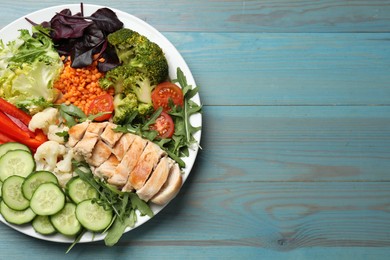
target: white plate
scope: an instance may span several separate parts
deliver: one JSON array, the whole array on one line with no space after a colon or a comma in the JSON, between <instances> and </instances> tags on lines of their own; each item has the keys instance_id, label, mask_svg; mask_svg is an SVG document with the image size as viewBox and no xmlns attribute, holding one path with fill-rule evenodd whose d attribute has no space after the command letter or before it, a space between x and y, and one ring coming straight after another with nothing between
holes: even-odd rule
<instances>
[{"instance_id":1,"label":"white plate","mask_svg":"<svg viewBox=\"0 0 390 260\"><path fill-rule=\"evenodd\" d=\"M124 23L124 27L134 30L147 37L152 41L156 43L163 49L169 64L169 76L174 79L176 76L176 68L180 67L187 79L189 85L196 86L194 79L186 63L183 58L174 46L163 35L150 25L134 16L113 8L108 7L115 12L120 20ZM80 4L64 5L51 7L34 12L16 20L0 30L0 37L4 43L16 39L19 35L18 29L31 29L31 24L26 21L25 17L37 23L48 21L58 12L66 8L70 9L73 14L80 11ZM72 243L74 239L57 234L49 236L42 235L35 232L30 224L21 226L8 224L0 214L0 220L7 225L24 234L40 239L57 242L66 243ZM189 157L182 158L186 164L183 176L183 183L187 179L195 160L199 147L195 145L190 151ZM104 239L104 235L100 234L87 233L83 237L80 242L87 242L98 241ZM104 6L84 4L84 16L90 15L98 9ZM191 116L191 123L195 126L201 126L202 122L202 118L200 113ZM146 216L138 216L138 221L133 229L147 222L150 218ZM166 205L162 206L150 205L155 215L163 209ZM200 105L200 99L198 93L192 100ZM198 131L194 137L200 143L201 131ZM127 229L129 232L131 229Z\"/></svg>"}]
</instances>

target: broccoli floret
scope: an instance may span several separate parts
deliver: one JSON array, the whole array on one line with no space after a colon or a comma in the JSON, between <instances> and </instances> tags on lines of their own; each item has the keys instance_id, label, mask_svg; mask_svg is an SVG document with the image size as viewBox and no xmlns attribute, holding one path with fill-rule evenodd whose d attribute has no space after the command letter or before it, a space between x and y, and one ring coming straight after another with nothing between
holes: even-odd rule
<instances>
[{"instance_id":1,"label":"broccoli floret","mask_svg":"<svg viewBox=\"0 0 390 260\"><path fill-rule=\"evenodd\" d=\"M127 64L146 74L152 80L152 84L156 83L157 84L167 79L168 75L168 64L165 56L160 46L148 39L147 37L127 28L124 28L108 35L108 41L115 49L118 57L122 64L126 65Z\"/></svg>"},{"instance_id":2,"label":"broccoli floret","mask_svg":"<svg viewBox=\"0 0 390 260\"><path fill-rule=\"evenodd\" d=\"M114 113L113 122L117 124L129 123L129 119L131 121L135 118L140 116L144 116L150 114L153 110L152 104L140 103L137 98L137 97L134 93L130 93L126 94L120 93L122 94L116 94L114 98L114 106L115 108Z\"/></svg>"},{"instance_id":3,"label":"broccoli floret","mask_svg":"<svg viewBox=\"0 0 390 260\"><path fill-rule=\"evenodd\" d=\"M121 65L111 70L101 79L99 83L102 88L107 89L113 86L116 94L123 93L125 94L132 93L136 94L138 101L150 104L151 102L151 93L154 88L158 83L146 73L141 72L134 67L130 65Z\"/></svg>"},{"instance_id":4,"label":"broccoli floret","mask_svg":"<svg viewBox=\"0 0 390 260\"><path fill-rule=\"evenodd\" d=\"M115 93L121 93L125 91L126 87L124 86L125 82L125 80L131 77L132 70L129 66L121 65L122 66L118 66L113 69L108 71L104 77L99 80L99 82L100 86L104 89L108 89L112 87L115 89Z\"/></svg>"},{"instance_id":5,"label":"broccoli floret","mask_svg":"<svg viewBox=\"0 0 390 260\"><path fill-rule=\"evenodd\" d=\"M146 37L130 29L124 28L108 35L108 42L114 47L121 64L115 68L107 72L105 77L100 80L100 86L106 89L113 87L115 90L114 106L115 112L113 119L115 123L121 123L128 122L129 117L131 119L136 112L138 116L146 115L152 112L153 108L151 98L151 92L156 85L168 78L168 63L162 50L157 44L152 42Z\"/></svg>"}]
</instances>

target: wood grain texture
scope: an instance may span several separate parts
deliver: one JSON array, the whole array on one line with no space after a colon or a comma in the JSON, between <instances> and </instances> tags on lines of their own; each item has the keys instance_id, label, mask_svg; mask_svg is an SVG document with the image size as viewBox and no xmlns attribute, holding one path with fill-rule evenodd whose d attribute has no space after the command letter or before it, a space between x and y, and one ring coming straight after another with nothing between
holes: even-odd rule
<instances>
[{"instance_id":1,"label":"wood grain texture","mask_svg":"<svg viewBox=\"0 0 390 260\"><path fill-rule=\"evenodd\" d=\"M189 33L185 35L178 33L165 33L169 40L173 42L190 66L198 84L201 88L202 102L206 105L390 105L390 89L387 84L390 80L390 53L389 34L330 34L318 33L300 34L226 33L222 34L210 33Z\"/></svg>"},{"instance_id":2,"label":"wood grain texture","mask_svg":"<svg viewBox=\"0 0 390 260\"><path fill-rule=\"evenodd\" d=\"M196 180L203 183L225 181L249 182L254 181L355 181L389 181L390 157L390 111L388 106L351 107L347 106L338 107L334 106L296 106L266 107L258 106L238 107L220 106L222 107L208 106L204 108L204 124L201 145L203 149L199 152L197 170L210 173L205 175L201 175L204 179L195 174Z\"/></svg>"},{"instance_id":3,"label":"wood grain texture","mask_svg":"<svg viewBox=\"0 0 390 260\"><path fill-rule=\"evenodd\" d=\"M254 0L249 1L235 0L226 1L216 0L200 0L194 1L190 0L154 1L156 0L136 1L119 0L110 2L99 0L89 0L81 2L108 6L119 9L134 15L146 21L161 31L167 31L230 32L390 32L390 5L388 1L384 0L365 1L361 0L349 1L328 0L314 1L307 0L289 1L280 1L268 0L264 1ZM15 6L15 2L10 0L1 0L2 16L0 20L0 28L12 21L31 12L50 6L72 3L77 3L80 1L54 0L36 1L32 0L24 1L22 6Z\"/></svg>"}]
</instances>

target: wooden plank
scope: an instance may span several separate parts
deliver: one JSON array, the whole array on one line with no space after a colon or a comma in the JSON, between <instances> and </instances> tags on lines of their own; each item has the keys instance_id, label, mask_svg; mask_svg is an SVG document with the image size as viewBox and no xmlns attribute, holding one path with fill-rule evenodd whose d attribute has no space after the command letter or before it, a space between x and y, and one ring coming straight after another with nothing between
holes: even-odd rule
<instances>
[{"instance_id":1,"label":"wooden plank","mask_svg":"<svg viewBox=\"0 0 390 260\"><path fill-rule=\"evenodd\" d=\"M194 75L196 82L200 87L202 102L206 105L377 105L390 104L390 89L388 85L390 81L390 44L385 44L390 38L390 34L297 34L231 33L225 34L203 33L164 33L168 38L175 45L186 60Z\"/></svg>"},{"instance_id":2,"label":"wooden plank","mask_svg":"<svg viewBox=\"0 0 390 260\"><path fill-rule=\"evenodd\" d=\"M90 2L99 5L108 5L132 14L146 21L161 31L192 31L215 32L389 32L390 24L390 3L385 0L365 1L361 0L351 1L344 0L340 1L335 0L313 1L302 0L298 1L278 1L274 0L262 1L255 0L249 1L236 0L228 1L213 0L183 1L178 0L168 1L157 1L153 0L128 2L124 0L115 1L108 3L102 0L96 0ZM2 16L0 22L0 28L14 20L33 11L51 6L63 4L67 1L60 0L40 1L30 5L18 6L11 0L1 0Z\"/></svg>"},{"instance_id":3,"label":"wooden plank","mask_svg":"<svg viewBox=\"0 0 390 260\"><path fill-rule=\"evenodd\" d=\"M390 181L390 106L359 106L355 107L343 106L325 106L321 107L303 106L261 106L235 107L223 106L219 107L211 106L205 106L203 112L203 128L201 144L202 149L199 153L192 176L197 182L224 181L228 180L233 182L250 181L303 181L307 182L320 181Z\"/></svg>"},{"instance_id":4,"label":"wooden plank","mask_svg":"<svg viewBox=\"0 0 390 260\"><path fill-rule=\"evenodd\" d=\"M66 258L73 257L79 259L96 257L100 259L110 259L127 255L144 258L163 258L169 256L178 259L185 257L225 257L241 255L253 259L260 256L298 257L305 260L316 255L321 259L322 255L334 256L338 254L348 257L356 255L364 249L368 250L357 258L367 255L381 257L375 259L385 259L390 243L388 229L390 225L389 208L390 183L319 183L223 182L197 183L189 181L177 198L153 219L140 227L126 234L114 248L105 248L101 242L76 246ZM65 257L61 252L65 251L68 245L44 242L20 234L0 224L1 249L7 248L7 256L23 260L25 252L19 246L28 244L28 254L36 254L41 260Z\"/></svg>"}]
</instances>

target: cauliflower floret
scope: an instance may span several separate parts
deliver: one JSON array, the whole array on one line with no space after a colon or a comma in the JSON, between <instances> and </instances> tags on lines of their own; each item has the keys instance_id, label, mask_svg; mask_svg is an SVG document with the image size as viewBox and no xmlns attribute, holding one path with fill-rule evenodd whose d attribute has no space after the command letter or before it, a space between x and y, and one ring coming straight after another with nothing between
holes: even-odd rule
<instances>
[{"instance_id":1,"label":"cauliflower floret","mask_svg":"<svg viewBox=\"0 0 390 260\"><path fill-rule=\"evenodd\" d=\"M33 116L29 124L29 129L34 132L37 129L42 129L45 134L47 134L49 130L50 129L48 129L50 125L56 125L57 121L59 117L59 113L57 109L52 107L49 107L40 112L39 112Z\"/></svg>"},{"instance_id":2,"label":"cauliflower floret","mask_svg":"<svg viewBox=\"0 0 390 260\"><path fill-rule=\"evenodd\" d=\"M74 154L73 149L69 149L63 157L63 159L56 164L56 169L54 170L55 172L66 173L72 172L72 162L73 156Z\"/></svg>"},{"instance_id":3,"label":"cauliflower floret","mask_svg":"<svg viewBox=\"0 0 390 260\"><path fill-rule=\"evenodd\" d=\"M66 183L75 175L72 168L72 159L74 158L74 154L73 149L70 149L59 143L55 141L48 141L39 146L34 156L36 163L36 169L49 171L55 174L58 180L61 187L65 187Z\"/></svg>"},{"instance_id":4,"label":"cauliflower floret","mask_svg":"<svg viewBox=\"0 0 390 260\"><path fill-rule=\"evenodd\" d=\"M48 141L39 146L34 156L34 158L36 162L36 169L38 170L42 170L53 171L56 167L57 162L60 157L62 158L66 152L66 147L54 141Z\"/></svg>"},{"instance_id":5,"label":"cauliflower floret","mask_svg":"<svg viewBox=\"0 0 390 260\"><path fill-rule=\"evenodd\" d=\"M66 126L49 125L47 134L48 140L57 142L61 144L65 144L65 140L64 137L57 135L57 133L67 132L70 129Z\"/></svg>"},{"instance_id":6,"label":"cauliflower floret","mask_svg":"<svg viewBox=\"0 0 390 260\"><path fill-rule=\"evenodd\" d=\"M56 176L58 180L61 187L65 187L67 182L76 174L73 173L72 166L72 159L74 158L74 154L73 149L67 149L67 151L62 160L58 162L55 169L54 168L54 173Z\"/></svg>"}]
</instances>

